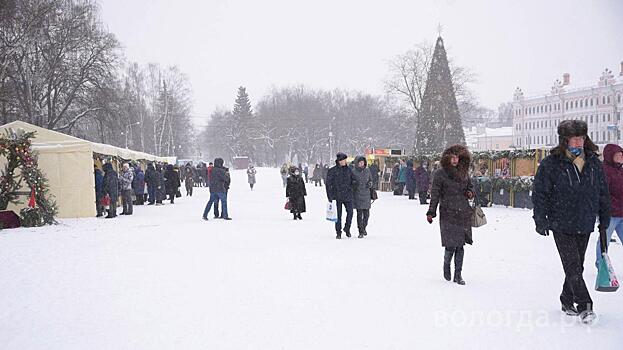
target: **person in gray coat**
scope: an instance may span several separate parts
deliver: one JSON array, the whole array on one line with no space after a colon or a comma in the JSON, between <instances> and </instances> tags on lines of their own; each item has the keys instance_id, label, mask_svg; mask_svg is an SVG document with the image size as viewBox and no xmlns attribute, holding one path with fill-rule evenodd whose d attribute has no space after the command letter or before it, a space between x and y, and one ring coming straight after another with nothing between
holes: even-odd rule
<instances>
[{"instance_id":1,"label":"person in gray coat","mask_svg":"<svg viewBox=\"0 0 623 350\"><path fill-rule=\"evenodd\" d=\"M434 173L431 194L430 206L427 214L427 221L432 224L438 207L440 214L440 226L442 245L445 249L443 270L445 280L451 281L450 265L453 255L455 267L454 282L460 285L466 284L462 278L462 270L465 244L472 244L471 220L473 212L468 200L474 197L473 185L469 178L470 154L466 147L461 145L454 145L445 150L442 155L441 168Z\"/></svg>"},{"instance_id":2,"label":"person in gray coat","mask_svg":"<svg viewBox=\"0 0 623 350\"><path fill-rule=\"evenodd\" d=\"M133 203L132 196L134 193L132 186L133 181L134 177L134 170L130 167L128 163L124 163L122 167L122 172L119 178L119 181L121 189L121 193L123 209L122 213L119 215L133 215Z\"/></svg>"},{"instance_id":3,"label":"person in gray coat","mask_svg":"<svg viewBox=\"0 0 623 350\"><path fill-rule=\"evenodd\" d=\"M357 222L359 233L358 238L362 238L367 235L367 231L366 231L370 213L371 205L371 189L373 186L372 176L370 170L367 166L367 162L364 156L358 156L355 160L355 166L352 170L355 179L354 192L354 207L357 212Z\"/></svg>"}]
</instances>

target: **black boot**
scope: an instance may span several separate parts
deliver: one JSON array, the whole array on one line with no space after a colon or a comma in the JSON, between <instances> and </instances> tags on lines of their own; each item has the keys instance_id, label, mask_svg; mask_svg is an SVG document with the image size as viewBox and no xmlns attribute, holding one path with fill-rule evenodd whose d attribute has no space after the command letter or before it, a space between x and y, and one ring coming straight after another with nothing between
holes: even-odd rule
<instances>
[{"instance_id":1,"label":"black boot","mask_svg":"<svg viewBox=\"0 0 623 350\"><path fill-rule=\"evenodd\" d=\"M299 220L303 220L302 215L301 217L301 213L298 213L297 216Z\"/></svg>"},{"instance_id":2,"label":"black boot","mask_svg":"<svg viewBox=\"0 0 623 350\"><path fill-rule=\"evenodd\" d=\"M298 218L297 214L295 213L293 213L293 220L297 220Z\"/></svg>"},{"instance_id":3,"label":"black boot","mask_svg":"<svg viewBox=\"0 0 623 350\"><path fill-rule=\"evenodd\" d=\"M584 310L579 313L579 317L581 322L584 324L589 325L593 324L593 323L597 317L597 316L593 310L592 303L588 303L585 307ZM578 305L578 309L580 309L580 305Z\"/></svg>"},{"instance_id":4,"label":"black boot","mask_svg":"<svg viewBox=\"0 0 623 350\"><path fill-rule=\"evenodd\" d=\"M443 269L444 279L448 281L452 280L451 271L451 266L450 266L452 258L454 253L454 249L450 248L446 248L445 250L444 259Z\"/></svg>"},{"instance_id":5,"label":"black boot","mask_svg":"<svg viewBox=\"0 0 623 350\"><path fill-rule=\"evenodd\" d=\"M454 259L455 263L455 267L454 282L460 285L465 285L465 281L463 280L461 275L462 271L463 262L464 254L464 248L459 246L456 250Z\"/></svg>"},{"instance_id":6,"label":"black boot","mask_svg":"<svg viewBox=\"0 0 623 350\"><path fill-rule=\"evenodd\" d=\"M348 231L350 230L345 230L346 237L350 238L351 236L350 232Z\"/></svg>"},{"instance_id":7,"label":"black boot","mask_svg":"<svg viewBox=\"0 0 623 350\"><path fill-rule=\"evenodd\" d=\"M336 239L341 239L341 232L337 232L336 235Z\"/></svg>"}]
</instances>

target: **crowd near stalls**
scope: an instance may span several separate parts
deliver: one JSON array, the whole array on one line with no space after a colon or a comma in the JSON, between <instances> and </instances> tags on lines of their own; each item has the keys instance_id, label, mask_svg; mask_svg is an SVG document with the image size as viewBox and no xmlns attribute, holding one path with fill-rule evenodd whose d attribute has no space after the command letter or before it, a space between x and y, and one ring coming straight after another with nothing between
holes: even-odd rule
<instances>
[{"instance_id":1,"label":"crowd near stalls","mask_svg":"<svg viewBox=\"0 0 623 350\"><path fill-rule=\"evenodd\" d=\"M57 218L76 218L96 216L97 210L94 171L94 166L102 170L105 163L110 164L117 173L121 169L123 163L134 162L143 166L148 162L175 163L175 158L167 157L160 157L127 149L92 142L36 126L20 121L16 121L0 126L0 132L4 133L13 131L34 132L34 136L32 140L32 150L37 153L38 166L47 177L50 194L56 203L58 209ZM19 212L22 207L27 205L25 200L22 204L10 206L6 209Z\"/></svg>"}]
</instances>

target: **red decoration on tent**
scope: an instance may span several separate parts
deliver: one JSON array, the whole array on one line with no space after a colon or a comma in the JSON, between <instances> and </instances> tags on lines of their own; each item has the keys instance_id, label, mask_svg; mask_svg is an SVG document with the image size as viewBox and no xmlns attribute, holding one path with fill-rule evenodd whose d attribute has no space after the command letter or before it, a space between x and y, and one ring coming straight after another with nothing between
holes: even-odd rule
<instances>
[{"instance_id":1,"label":"red decoration on tent","mask_svg":"<svg viewBox=\"0 0 623 350\"><path fill-rule=\"evenodd\" d=\"M35 208L36 203L35 192L34 188L35 187L31 188L31 193L28 205L31 208Z\"/></svg>"}]
</instances>

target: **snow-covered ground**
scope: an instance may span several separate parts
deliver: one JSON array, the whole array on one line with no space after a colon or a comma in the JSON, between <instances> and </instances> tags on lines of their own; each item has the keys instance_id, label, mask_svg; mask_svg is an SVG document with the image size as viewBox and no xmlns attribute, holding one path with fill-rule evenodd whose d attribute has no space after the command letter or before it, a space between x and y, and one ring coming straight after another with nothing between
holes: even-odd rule
<instances>
[{"instance_id":1,"label":"snow-covered ground","mask_svg":"<svg viewBox=\"0 0 623 350\"><path fill-rule=\"evenodd\" d=\"M384 192L372 207L368 238L335 240L333 225L324 219L326 203L324 189L308 185L307 210L303 221L294 221L283 208L285 200L278 169L258 169L256 191L249 191L244 171L234 171L229 203L232 221L200 220L209 193L199 188L193 198L179 198L175 205L135 207L135 215L111 220L95 219L63 220L59 226L0 231L0 349L416 349L468 348L567 349L620 349L623 342L623 299L619 293L591 292L600 318L592 327L580 325L577 320L560 314L558 297L564 277L553 239L535 234L529 210L498 208L485 209L490 224L474 231L474 245L466 248L464 275L467 285L461 286L442 280L442 259L438 223L430 226L425 220L426 206ZM592 291L596 273L593 263L596 233L587 254L585 277ZM618 243L611 248L613 264L623 275L623 250Z\"/></svg>"}]
</instances>

